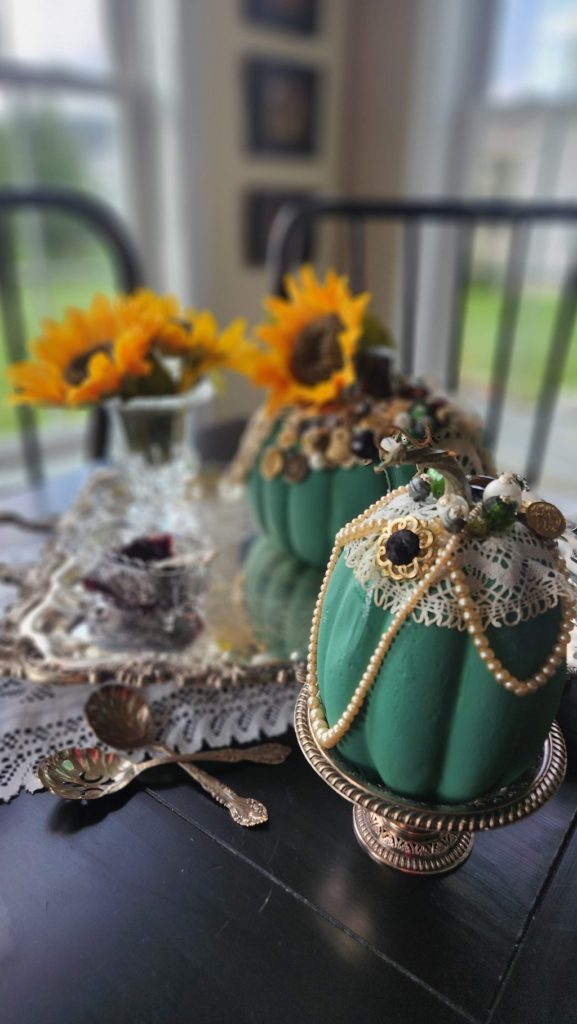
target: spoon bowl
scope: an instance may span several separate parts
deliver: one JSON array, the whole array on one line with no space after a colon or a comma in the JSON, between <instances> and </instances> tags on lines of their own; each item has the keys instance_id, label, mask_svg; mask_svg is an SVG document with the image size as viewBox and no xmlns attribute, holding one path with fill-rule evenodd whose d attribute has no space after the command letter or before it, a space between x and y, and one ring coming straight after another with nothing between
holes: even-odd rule
<instances>
[{"instance_id":1,"label":"spoon bowl","mask_svg":"<svg viewBox=\"0 0 577 1024\"><path fill-rule=\"evenodd\" d=\"M153 728L153 722L150 707L140 692L128 686L116 685L106 685L95 691L88 700L85 707L85 713L89 723L98 737L111 746L123 750L135 749L149 744Z\"/></svg>"},{"instance_id":2,"label":"spoon bowl","mask_svg":"<svg viewBox=\"0 0 577 1024\"><path fill-rule=\"evenodd\" d=\"M43 759L38 768L38 775L45 788L64 799L79 799L92 800L114 793L129 784L138 773L138 766L121 754L107 753L97 748L77 748L71 747L60 751Z\"/></svg>"}]
</instances>

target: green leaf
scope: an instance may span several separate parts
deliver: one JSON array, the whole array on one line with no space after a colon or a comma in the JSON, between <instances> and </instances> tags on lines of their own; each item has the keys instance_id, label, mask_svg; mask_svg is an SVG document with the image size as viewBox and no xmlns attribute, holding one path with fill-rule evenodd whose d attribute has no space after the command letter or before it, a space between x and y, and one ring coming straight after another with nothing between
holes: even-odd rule
<instances>
[{"instance_id":1,"label":"green leaf","mask_svg":"<svg viewBox=\"0 0 577 1024\"><path fill-rule=\"evenodd\" d=\"M156 396L175 394L177 390L177 384L159 356L152 349L148 357L153 367L150 374L142 377L130 377L125 379L120 396L126 399L138 396Z\"/></svg>"},{"instance_id":2,"label":"green leaf","mask_svg":"<svg viewBox=\"0 0 577 1024\"><path fill-rule=\"evenodd\" d=\"M363 331L360 343L361 347L383 346L395 349L397 347L396 342L391 332L376 315L370 313L366 313L363 320Z\"/></svg>"}]
</instances>

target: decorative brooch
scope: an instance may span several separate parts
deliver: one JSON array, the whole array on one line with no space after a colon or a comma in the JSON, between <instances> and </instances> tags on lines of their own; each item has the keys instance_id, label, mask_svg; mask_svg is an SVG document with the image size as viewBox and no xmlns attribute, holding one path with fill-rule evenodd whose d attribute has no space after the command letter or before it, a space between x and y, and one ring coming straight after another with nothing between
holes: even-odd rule
<instances>
[{"instance_id":1,"label":"decorative brooch","mask_svg":"<svg viewBox=\"0 0 577 1024\"><path fill-rule=\"evenodd\" d=\"M387 522L380 536L377 547L376 561L383 575L397 581L422 578L436 558L441 532L441 525L435 520L420 520L413 516L405 516Z\"/></svg>"}]
</instances>

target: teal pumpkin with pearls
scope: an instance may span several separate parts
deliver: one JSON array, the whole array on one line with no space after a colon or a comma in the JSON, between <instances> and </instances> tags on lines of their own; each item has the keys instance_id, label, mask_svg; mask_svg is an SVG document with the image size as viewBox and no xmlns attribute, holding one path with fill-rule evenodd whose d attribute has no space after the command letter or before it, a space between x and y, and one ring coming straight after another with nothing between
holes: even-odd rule
<instances>
[{"instance_id":1,"label":"teal pumpkin with pearls","mask_svg":"<svg viewBox=\"0 0 577 1024\"><path fill-rule=\"evenodd\" d=\"M422 801L447 804L465 802L510 783L532 765L539 756L559 703L565 677L565 663L561 662L544 686L521 697L501 686L483 661L467 630L416 621L414 614L405 621L388 651L361 708L336 748L364 776L403 796ZM323 599L314 664L320 700L328 726L334 726L347 708L383 633L395 618L390 606L379 606L351 560L346 547L336 562ZM520 681L535 675L551 654L562 631L564 580L559 572L559 600L528 616L517 616L512 605L500 625L488 624L484 632L496 658ZM486 560L489 569L499 538L489 542L469 541L478 548L469 556L465 540L465 559L484 558L482 544L493 543ZM551 548L532 539L535 555L547 567ZM407 579L386 583L388 596L399 597L397 589L412 585ZM411 515L419 515L419 505L408 497L399 499ZM521 555L512 558L509 573L519 573ZM515 537L523 541L530 532L517 523ZM366 540L368 554L377 547L377 538ZM504 533L509 552L514 551L510 534ZM540 601L537 587L533 599Z\"/></svg>"}]
</instances>

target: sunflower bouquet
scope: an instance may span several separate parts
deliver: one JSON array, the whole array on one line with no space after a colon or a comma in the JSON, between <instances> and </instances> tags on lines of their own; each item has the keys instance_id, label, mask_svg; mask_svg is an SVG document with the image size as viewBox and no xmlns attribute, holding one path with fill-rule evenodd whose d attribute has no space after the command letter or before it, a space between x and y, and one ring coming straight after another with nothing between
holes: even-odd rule
<instances>
[{"instance_id":1,"label":"sunflower bouquet","mask_svg":"<svg viewBox=\"0 0 577 1024\"><path fill-rule=\"evenodd\" d=\"M270 297L263 302L269 318L255 329L255 342L244 351L242 368L255 385L268 389L267 400L248 426L233 467L233 478L246 481L253 510L262 528L303 561L320 566L326 564L337 530L388 490L413 474L414 467L375 474L382 457L381 441L402 429L415 440L431 438L459 451L467 471L481 473L486 467L477 427L461 411L442 397L432 395L426 385L393 372L391 356L395 346L385 327L368 310L370 295L352 293L345 277L330 269L322 280L307 266L285 280L286 298Z\"/></svg>"},{"instance_id":2,"label":"sunflower bouquet","mask_svg":"<svg viewBox=\"0 0 577 1024\"><path fill-rule=\"evenodd\" d=\"M73 407L94 405L112 397L125 401L136 397L173 395L189 391L205 376L224 368L234 369L242 358L246 324L239 318L221 332L211 312L183 311L173 296L158 296L148 290L140 290L133 294L110 299L98 294L87 310L69 309L61 321L45 320L40 336L31 344L32 359L12 364L6 373L15 390L13 402Z\"/></svg>"}]
</instances>

